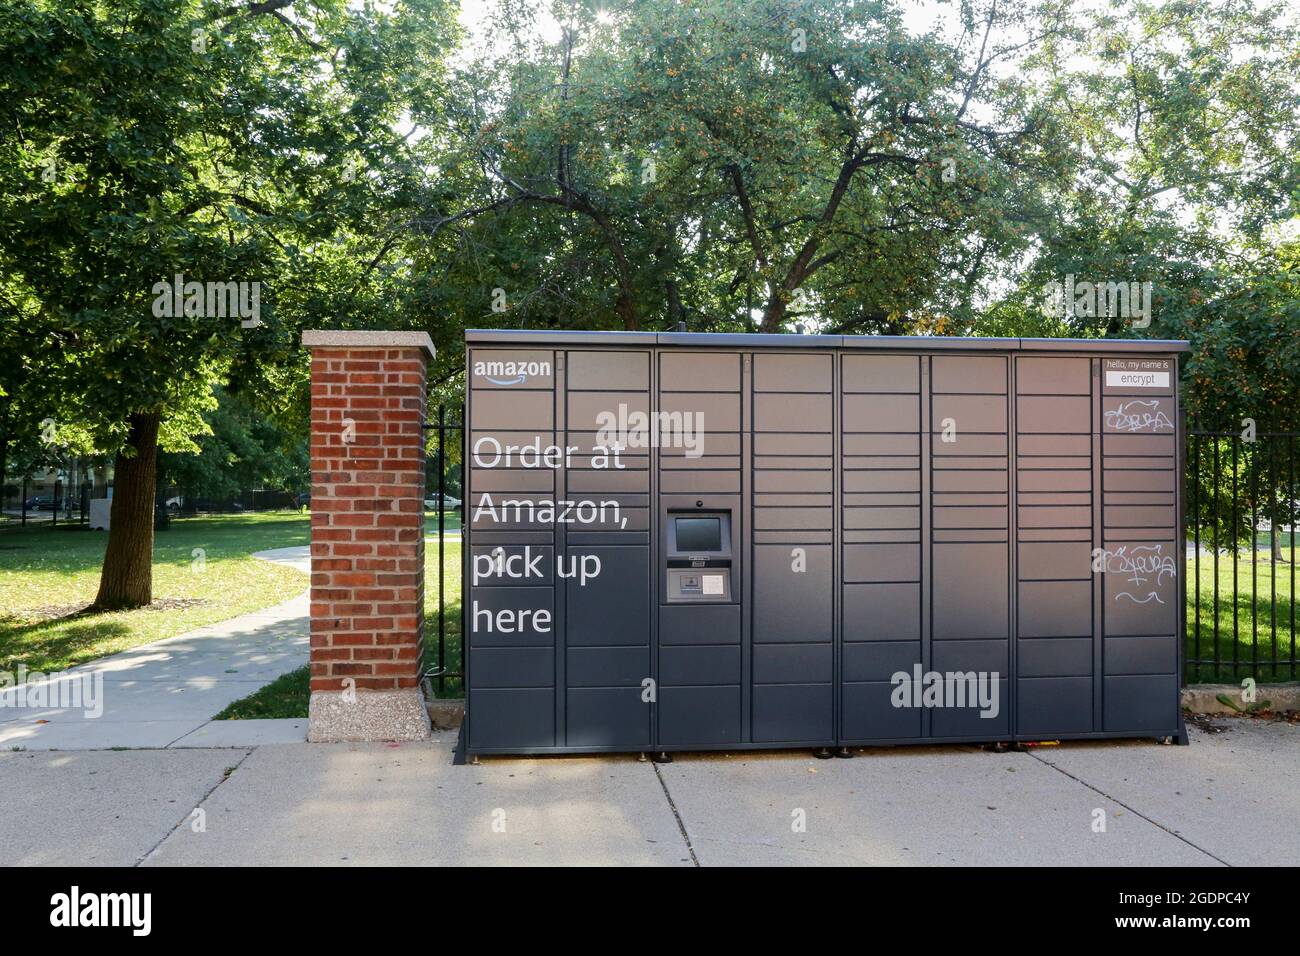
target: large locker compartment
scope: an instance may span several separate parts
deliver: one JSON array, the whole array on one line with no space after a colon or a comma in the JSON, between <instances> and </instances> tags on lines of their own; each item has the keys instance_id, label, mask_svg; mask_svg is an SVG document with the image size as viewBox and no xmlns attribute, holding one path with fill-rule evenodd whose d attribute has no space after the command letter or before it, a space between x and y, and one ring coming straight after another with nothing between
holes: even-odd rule
<instances>
[{"instance_id":1,"label":"large locker compartment","mask_svg":"<svg viewBox=\"0 0 1300 956\"><path fill-rule=\"evenodd\" d=\"M466 749L471 753L653 752L1152 736L1186 739L1177 699L1182 669L1181 420L1177 396L1179 342L499 331L468 332L465 521Z\"/></svg>"}]
</instances>

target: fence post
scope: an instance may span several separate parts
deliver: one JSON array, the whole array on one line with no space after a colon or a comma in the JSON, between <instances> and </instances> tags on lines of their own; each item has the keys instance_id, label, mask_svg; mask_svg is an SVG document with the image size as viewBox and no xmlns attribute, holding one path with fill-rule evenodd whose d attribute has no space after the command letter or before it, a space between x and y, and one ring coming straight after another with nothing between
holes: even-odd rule
<instances>
[{"instance_id":1,"label":"fence post","mask_svg":"<svg viewBox=\"0 0 1300 956\"><path fill-rule=\"evenodd\" d=\"M438 406L438 589L438 693L440 698L445 692L445 676L446 672L445 649L445 576L444 571L445 549L445 474L446 470L445 449L446 425L444 404Z\"/></svg>"}]
</instances>

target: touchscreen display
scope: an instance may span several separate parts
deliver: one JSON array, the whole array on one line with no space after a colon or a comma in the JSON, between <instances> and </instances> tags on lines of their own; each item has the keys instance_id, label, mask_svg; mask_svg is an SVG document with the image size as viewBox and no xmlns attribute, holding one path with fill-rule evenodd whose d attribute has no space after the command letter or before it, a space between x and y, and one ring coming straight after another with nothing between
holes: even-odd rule
<instances>
[{"instance_id":1,"label":"touchscreen display","mask_svg":"<svg viewBox=\"0 0 1300 956\"><path fill-rule=\"evenodd\" d=\"M703 552L718 552L722 550L721 535L721 520L717 517L680 517L675 519L677 551L694 553Z\"/></svg>"}]
</instances>

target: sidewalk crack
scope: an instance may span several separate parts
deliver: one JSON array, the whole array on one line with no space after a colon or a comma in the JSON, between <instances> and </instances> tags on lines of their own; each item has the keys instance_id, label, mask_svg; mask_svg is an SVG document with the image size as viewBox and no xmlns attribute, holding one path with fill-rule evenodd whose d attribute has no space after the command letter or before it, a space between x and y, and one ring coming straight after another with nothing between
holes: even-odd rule
<instances>
[{"instance_id":1,"label":"sidewalk crack","mask_svg":"<svg viewBox=\"0 0 1300 956\"><path fill-rule=\"evenodd\" d=\"M1036 754L1031 752L1029 756L1123 808L1137 817L1147 822L1226 867L1233 867L1229 863L1170 828L1126 803Z\"/></svg>"},{"instance_id":2,"label":"sidewalk crack","mask_svg":"<svg viewBox=\"0 0 1300 956\"><path fill-rule=\"evenodd\" d=\"M651 764L683 839L693 866L699 868L701 865L697 857L687 830L683 820L668 789L666 782L657 764Z\"/></svg>"},{"instance_id":3,"label":"sidewalk crack","mask_svg":"<svg viewBox=\"0 0 1300 956\"><path fill-rule=\"evenodd\" d=\"M239 769L256 748L249 748L234 765L222 773L219 780L201 796L200 800L196 804L196 808L201 807L223 783L231 777L235 771ZM137 859L132 867L138 867L157 851L159 847L191 817L193 811L188 812L144 854Z\"/></svg>"}]
</instances>

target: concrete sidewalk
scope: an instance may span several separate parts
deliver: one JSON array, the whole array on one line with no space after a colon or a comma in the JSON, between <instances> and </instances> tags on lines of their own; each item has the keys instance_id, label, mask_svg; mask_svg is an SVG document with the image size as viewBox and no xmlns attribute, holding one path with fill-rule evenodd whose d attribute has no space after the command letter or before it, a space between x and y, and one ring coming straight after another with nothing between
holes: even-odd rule
<instances>
[{"instance_id":1,"label":"concrete sidewalk","mask_svg":"<svg viewBox=\"0 0 1300 956\"><path fill-rule=\"evenodd\" d=\"M44 683L103 675L103 714L92 718L79 707L13 707L14 688L0 693L8 697L0 711L0 749L85 750L120 747L141 748L230 746L305 741L307 721L211 721L229 703L247 696L283 674L308 663L308 591L279 604L76 667ZM305 546L258 552L253 556L309 572L309 549Z\"/></svg>"},{"instance_id":2,"label":"concrete sidewalk","mask_svg":"<svg viewBox=\"0 0 1300 956\"><path fill-rule=\"evenodd\" d=\"M453 735L418 744L267 745L255 748L0 754L0 862L11 864L217 865L526 864L726 865L735 864L1250 866L1293 864L1300 854L1300 726L1276 722L1223 718L1221 734L1191 728L1191 747L1164 747L1148 741L1083 743L997 754L970 747L920 747L863 751L853 760L817 761L805 752L682 756L669 766L638 762L632 757L496 758L475 766L453 766Z\"/></svg>"}]
</instances>

